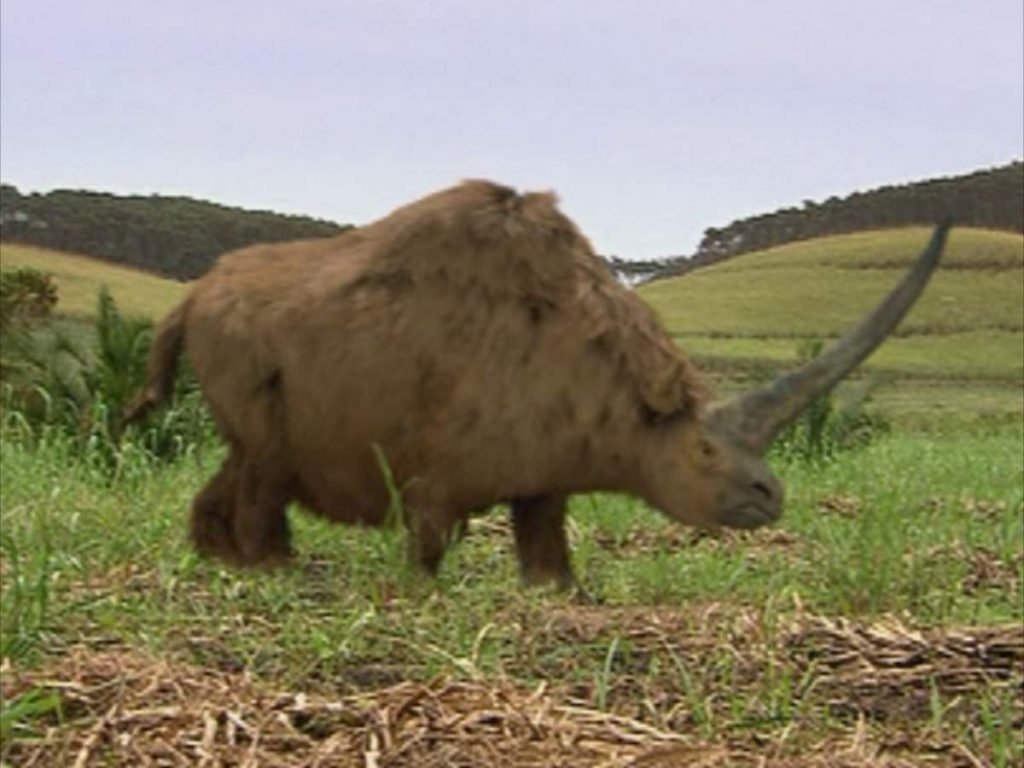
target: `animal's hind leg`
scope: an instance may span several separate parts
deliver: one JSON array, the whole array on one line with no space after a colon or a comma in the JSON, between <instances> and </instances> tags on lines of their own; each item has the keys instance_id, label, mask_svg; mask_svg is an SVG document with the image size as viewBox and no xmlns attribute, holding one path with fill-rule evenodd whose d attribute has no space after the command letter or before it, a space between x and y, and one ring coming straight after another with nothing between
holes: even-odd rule
<instances>
[{"instance_id":1,"label":"animal's hind leg","mask_svg":"<svg viewBox=\"0 0 1024 768\"><path fill-rule=\"evenodd\" d=\"M572 589L577 585L572 571L565 525L567 498L560 495L545 495L536 497L515 499L510 506L517 552L523 581L527 585L554 584L561 589Z\"/></svg>"},{"instance_id":2,"label":"animal's hind leg","mask_svg":"<svg viewBox=\"0 0 1024 768\"><path fill-rule=\"evenodd\" d=\"M233 525L233 531L240 558L244 565L279 565L288 561L292 555L290 530L285 510L293 495L293 483L290 477L274 465L249 460L241 467Z\"/></svg>"},{"instance_id":3,"label":"animal's hind leg","mask_svg":"<svg viewBox=\"0 0 1024 768\"><path fill-rule=\"evenodd\" d=\"M190 537L197 551L204 557L216 557L230 563L238 563L242 561L234 536L234 517L239 478L239 471L242 461L236 449L232 449L216 474L196 497L192 506L190 521Z\"/></svg>"}]
</instances>

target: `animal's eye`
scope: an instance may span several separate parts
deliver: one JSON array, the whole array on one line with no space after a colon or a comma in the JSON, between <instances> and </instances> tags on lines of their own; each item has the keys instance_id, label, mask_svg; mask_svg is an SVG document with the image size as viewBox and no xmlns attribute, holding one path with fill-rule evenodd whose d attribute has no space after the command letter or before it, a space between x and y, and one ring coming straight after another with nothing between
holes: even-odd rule
<instances>
[{"instance_id":1,"label":"animal's eye","mask_svg":"<svg viewBox=\"0 0 1024 768\"><path fill-rule=\"evenodd\" d=\"M713 458L716 453L714 446L706 439L701 439L698 444L698 449L702 457L709 459Z\"/></svg>"}]
</instances>

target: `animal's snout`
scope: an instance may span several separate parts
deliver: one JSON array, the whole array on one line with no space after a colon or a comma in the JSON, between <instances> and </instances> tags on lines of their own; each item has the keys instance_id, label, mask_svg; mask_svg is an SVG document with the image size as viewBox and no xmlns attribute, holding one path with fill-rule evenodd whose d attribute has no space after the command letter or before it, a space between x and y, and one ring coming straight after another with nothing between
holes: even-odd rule
<instances>
[{"instance_id":1,"label":"animal's snout","mask_svg":"<svg viewBox=\"0 0 1024 768\"><path fill-rule=\"evenodd\" d=\"M756 480L752 483L751 488L755 495L760 495L763 501L769 502L775 499L775 495L771 487L766 483L760 480Z\"/></svg>"},{"instance_id":2,"label":"animal's snout","mask_svg":"<svg viewBox=\"0 0 1024 768\"><path fill-rule=\"evenodd\" d=\"M770 473L760 474L753 479L751 483L750 488L753 497L759 499L764 503L781 507L784 496L784 489L782 483L774 475Z\"/></svg>"},{"instance_id":3,"label":"animal's snout","mask_svg":"<svg viewBox=\"0 0 1024 768\"><path fill-rule=\"evenodd\" d=\"M758 528L778 520L782 516L784 491L781 482L768 471L754 471L732 486L732 490L724 495L717 519L719 524L728 527L746 529Z\"/></svg>"},{"instance_id":4,"label":"animal's snout","mask_svg":"<svg viewBox=\"0 0 1024 768\"><path fill-rule=\"evenodd\" d=\"M757 500L769 521L779 520L782 514L784 495L784 488L781 482L773 475L769 474L754 479L751 485L751 496Z\"/></svg>"}]
</instances>

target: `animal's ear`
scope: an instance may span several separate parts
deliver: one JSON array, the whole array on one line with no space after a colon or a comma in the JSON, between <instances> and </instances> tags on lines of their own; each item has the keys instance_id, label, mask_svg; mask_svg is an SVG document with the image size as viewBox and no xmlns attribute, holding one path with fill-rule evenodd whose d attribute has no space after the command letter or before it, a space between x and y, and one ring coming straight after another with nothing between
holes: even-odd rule
<instances>
[{"instance_id":1,"label":"animal's ear","mask_svg":"<svg viewBox=\"0 0 1024 768\"><path fill-rule=\"evenodd\" d=\"M680 415L693 414L708 399L708 393L698 373L681 350L673 344L646 307L642 307L634 316L635 324L625 348L626 365L643 407L655 421L661 421Z\"/></svg>"},{"instance_id":2,"label":"animal's ear","mask_svg":"<svg viewBox=\"0 0 1024 768\"><path fill-rule=\"evenodd\" d=\"M614 290L611 278L596 281L595 287L583 300L581 304L591 328L590 339L594 350L615 360L627 384L635 394L639 406L651 422L662 422L697 412L708 399L708 392L699 375L686 356L671 340L649 308L635 295Z\"/></svg>"},{"instance_id":3,"label":"animal's ear","mask_svg":"<svg viewBox=\"0 0 1024 768\"><path fill-rule=\"evenodd\" d=\"M693 404L683 382L683 368L679 364L666 366L659 370L641 387L640 396L646 409L658 420L691 410Z\"/></svg>"}]
</instances>

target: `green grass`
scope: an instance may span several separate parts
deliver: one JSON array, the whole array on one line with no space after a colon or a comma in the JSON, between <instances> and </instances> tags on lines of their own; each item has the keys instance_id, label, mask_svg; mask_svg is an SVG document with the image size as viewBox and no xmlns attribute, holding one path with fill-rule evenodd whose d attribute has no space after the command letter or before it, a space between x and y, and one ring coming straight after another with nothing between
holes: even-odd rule
<instances>
[{"instance_id":1,"label":"green grass","mask_svg":"<svg viewBox=\"0 0 1024 768\"><path fill-rule=\"evenodd\" d=\"M119 266L99 260L30 246L1 243L0 248L0 268L31 267L54 275L58 288L57 313L80 318L94 318L96 314L96 297L101 286L106 285L123 313L158 320L184 296L184 284L142 271Z\"/></svg>"},{"instance_id":2,"label":"green grass","mask_svg":"<svg viewBox=\"0 0 1024 768\"><path fill-rule=\"evenodd\" d=\"M275 688L340 693L444 676L566 687L598 710L633 711L640 686L654 722L669 723L671 699L701 704L679 728L712 739L793 729L809 741L850 724L814 696L828 681L786 641L782 627L806 612L869 624L889 616L920 629L1011 623L1024 621L1024 431L1005 428L891 436L822 464L775 461L789 491L786 517L773 529L719 538L697 538L629 498L601 495L575 498L570 531L580 581L600 604L580 609L561 596L519 588L510 532L497 512L474 523L467 538L450 552L437 583L424 582L405 568L402 533L333 526L293 510L299 559L293 568L266 573L233 571L195 557L184 538L189 500L218 464L220 449L207 449L158 471L137 453L115 480L73 455L70 442L55 435L34 446L7 438L1 445L3 655L21 670L76 645L122 646L219 670L243 670ZM1024 746L1000 713L1010 706L1002 689L973 691L973 706L988 707L990 718L943 710L945 688L935 691L925 720L901 721L904 727L977 743L983 725L1009 755L1020 755ZM39 690L29 699L6 702L9 727L20 733L55 707ZM679 633L668 646L647 647L652 620L671 623Z\"/></svg>"}]
</instances>

